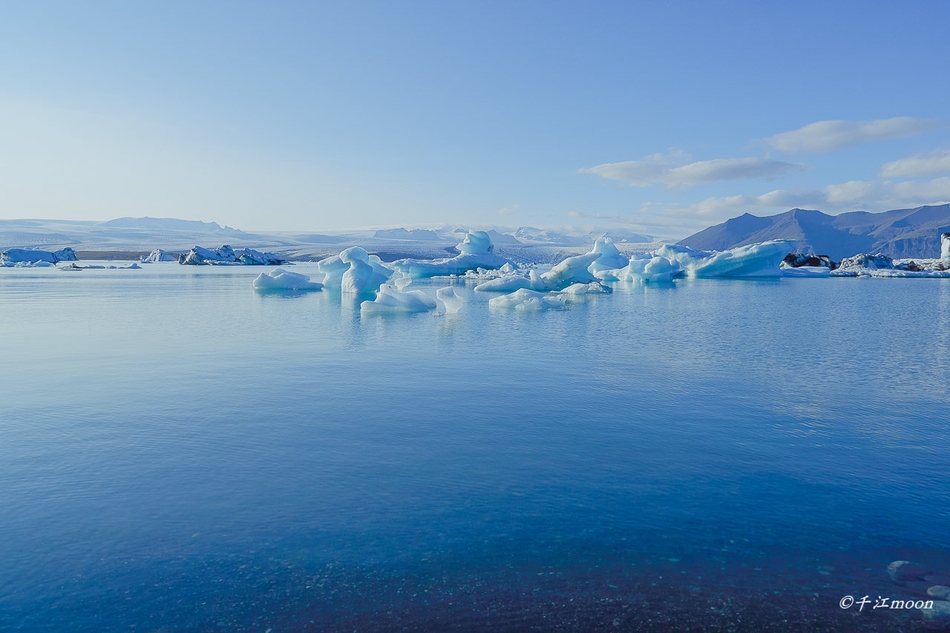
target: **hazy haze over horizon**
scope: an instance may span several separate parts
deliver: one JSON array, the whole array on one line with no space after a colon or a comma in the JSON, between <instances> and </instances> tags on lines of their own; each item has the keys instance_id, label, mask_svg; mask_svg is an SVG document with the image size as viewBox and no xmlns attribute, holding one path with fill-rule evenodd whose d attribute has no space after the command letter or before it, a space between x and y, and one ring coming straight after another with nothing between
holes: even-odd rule
<instances>
[{"instance_id":1,"label":"hazy haze over horizon","mask_svg":"<svg viewBox=\"0 0 950 633\"><path fill-rule=\"evenodd\" d=\"M205 220L250 231L316 231L348 228L445 224L517 226L611 225L668 238L681 237L745 212L763 216L800 206L834 214L854 210L876 211L950 201L950 137L945 108L950 90L941 80L950 57L943 42L950 6L940 4L797 3L793 6L734 3L577 4L559 3L349 3L341 6L245 3L77 4L6 5L0 12L0 219L49 218L92 220L148 216Z\"/></svg>"}]
</instances>

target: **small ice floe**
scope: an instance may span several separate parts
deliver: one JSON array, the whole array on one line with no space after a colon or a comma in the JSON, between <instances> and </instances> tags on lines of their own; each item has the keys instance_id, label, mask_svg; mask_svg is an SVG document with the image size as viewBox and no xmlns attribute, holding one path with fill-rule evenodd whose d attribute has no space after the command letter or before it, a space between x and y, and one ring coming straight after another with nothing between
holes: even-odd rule
<instances>
[{"instance_id":1,"label":"small ice floe","mask_svg":"<svg viewBox=\"0 0 950 633\"><path fill-rule=\"evenodd\" d=\"M160 249L154 249L149 255L141 257L141 263L172 262L180 260L177 256Z\"/></svg>"},{"instance_id":2,"label":"small ice floe","mask_svg":"<svg viewBox=\"0 0 950 633\"><path fill-rule=\"evenodd\" d=\"M76 261L77 257L73 249L69 247L55 251L47 251L32 249L23 249L15 248L6 250L0 253L0 266L14 267L19 265L19 267L40 266L52 265L64 261Z\"/></svg>"},{"instance_id":3,"label":"small ice floe","mask_svg":"<svg viewBox=\"0 0 950 633\"><path fill-rule=\"evenodd\" d=\"M895 260L885 255L879 254L860 254L855 256L843 259L838 267L831 272L831 276L840 277L874 277L878 278L891 277L950 277L950 265L945 264L942 259L901 259Z\"/></svg>"},{"instance_id":4,"label":"small ice floe","mask_svg":"<svg viewBox=\"0 0 950 633\"><path fill-rule=\"evenodd\" d=\"M429 312L437 309L437 302L421 291L401 291L391 284L382 284L374 300L363 301L360 306L361 315L399 314Z\"/></svg>"},{"instance_id":5,"label":"small ice floe","mask_svg":"<svg viewBox=\"0 0 950 633\"><path fill-rule=\"evenodd\" d=\"M60 270L67 271L96 270L141 270L141 266L134 262L126 266L112 265L91 265L81 266L73 263L68 266L59 267Z\"/></svg>"},{"instance_id":6,"label":"small ice floe","mask_svg":"<svg viewBox=\"0 0 950 633\"><path fill-rule=\"evenodd\" d=\"M375 293L379 287L393 275L393 270L385 266L378 256L369 254L366 250L360 247L355 246L343 250L339 255L326 258L317 263L318 271L324 274L323 284L328 287L339 288L342 292L356 294Z\"/></svg>"},{"instance_id":7,"label":"small ice floe","mask_svg":"<svg viewBox=\"0 0 950 633\"><path fill-rule=\"evenodd\" d=\"M527 311L539 311L564 308L567 302L567 295L556 293L548 293L522 288L512 293L496 297L489 300L489 307L493 309Z\"/></svg>"},{"instance_id":8,"label":"small ice floe","mask_svg":"<svg viewBox=\"0 0 950 633\"><path fill-rule=\"evenodd\" d=\"M259 292L303 292L320 291L323 287L322 283L311 281L309 276L297 273L289 272L281 268L276 268L270 273L262 273L253 281L253 287Z\"/></svg>"},{"instance_id":9,"label":"small ice floe","mask_svg":"<svg viewBox=\"0 0 950 633\"><path fill-rule=\"evenodd\" d=\"M460 275L480 268L485 269L497 269L510 263L507 259L496 254L490 236L485 231L470 231L456 247L460 254L451 258L432 260L402 259L392 262L397 270L413 278L426 278L439 276Z\"/></svg>"},{"instance_id":10,"label":"small ice floe","mask_svg":"<svg viewBox=\"0 0 950 633\"><path fill-rule=\"evenodd\" d=\"M442 304L443 308L442 312L445 314L455 314L459 312L466 301L464 297L458 294L452 286L440 288L436 291L437 300Z\"/></svg>"}]
</instances>

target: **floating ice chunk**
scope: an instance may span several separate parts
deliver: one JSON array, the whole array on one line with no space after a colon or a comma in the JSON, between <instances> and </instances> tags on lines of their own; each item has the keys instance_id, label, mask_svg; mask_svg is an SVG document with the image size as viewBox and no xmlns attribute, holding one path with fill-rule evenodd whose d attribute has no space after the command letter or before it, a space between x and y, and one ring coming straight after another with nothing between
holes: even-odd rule
<instances>
[{"instance_id":1,"label":"floating ice chunk","mask_svg":"<svg viewBox=\"0 0 950 633\"><path fill-rule=\"evenodd\" d=\"M142 263L151 263L171 261L178 261L178 257L175 256L161 249L155 249L147 256L142 256L141 259Z\"/></svg>"},{"instance_id":2,"label":"floating ice chunk","mask_svg":"<svg viewBox=\"0 0 950 633\"><path fill-rule=\"evenodd\" d=\"M334 287L338 288L341 286L343 274L349 269L350 264L342 261L338 255L333 255L317 262L317 267L318 271L324 274L323 284L328 287Z\"/></svg>"},{"instance_id":3,"label":"floating ice chunk","mask_svg":"<svg viewBox=\"0 0 950 633\"><path fill-rule=\"evenodd\" d=\"M398 290L402 291L412 283L412 278L404 276L405 277L401 277L393 279L393 283Z\"/></svg>"},{"instance_id":4,"label":"floating ice chunk","mask_svg":"<svg viewBox=\"0 0 950 633\"><path fill-rule=\"evenodd\" d=\"M260 292L277 291L295 291L299 292L312 291L318 291L322 289L323 284L311 281L309 276L297 273L289 272L281 268L277 268L270 273L262 273L253 281L253 287Z\"/></svg>"},{"instance_id":5,"label":"floating ice chunk","mask_svg":"<svg viewBox=\"0 0 950 633\"><path fill-rule=\"evenodd\" d=\"M945 263L950 263L950 232L946 232L941 234L941 258Z\"/></svg>"},{"instance_id":6,"label":"floating ice chunk","mask_svg":"<svg viewBox=\"0 0 950 633\"><path fill-rule=\"evenodd\" d=\"M337 256L332 256L316 262L318 271L324 274L323 285L329 287L340 288L343 292L360 294L361 293L375 292L379 286L392 276L393 271L384 265L378 256L368 254L366 250L360 247L355 246L346 249Z\"/></svg>"},{"instance_id":7,"label":"floating ice chunk","mask_svg":"<svg viewBox=\"0 0 950 633\"><path fill-rule=\"evenodd\" d=\"M642 257L632 257L626 267L620 271L622 280L644 283L671 283L673 278L683 270L679 263L657 255L651 256L647 255Z\"/></svg>"},{"instance_id":8,"label":"floating ice chunk","mask_svg":"<svg viewBox=\"0 0 950 633\"><path fill-rule=\"evenodd\" d=\"M604 236L596 240L590 254L598 253L599 257L590 264L589 271L598 278L617 277L609 272L623 268L628 264L629 258L620 253L614 244L611 238Z\"/></svg>"},{"instance_id":9,"label":"floating ice chunk","mask_svg":"<svg viewBox=\"0 0 950 633\"><path fill-rule=\"evenodd\" d=\"M828 277L832 272L830 268L825 266L806 266L792 267L781 266L781 275L784 277L808 277L812 278L819 277Z\"/></svg>"},{"instance_id":10,"label":"floating ice chunk","mask_svg":"<svg viewBox=\"0 0 950 633\"><path fill-rule=\"evenodd\" d=\"M437 309L437 302L418 290L402 292L390 284L383 284L379 289L375 300L361 302L361 314L390 314L426 312Z\"/></svg>"},{"instance_id":11,"label":"floating ice chunk","mask_svg":"<svg viewBox=\"0 0 950 633\"><path fill-rule=\"evenodd\" d=\"M347 263L349 267L342 275L340 288L343 292L360 294L370 292L375 292L392 275L393 271L384 267L378 257L369 255L362 247L351 247L341 252L340 259L343 263Z\"/></svg>"},{"instance_id":12,"label":"floating ice chunk","mask_svg":"<svg viewBox=\"0 0 950 633\"><path fill-rule=\"evenodd\" d=\"M42 262L53 264L63 261L76 261L77 257L72 248L68 247L57 251L47 251L31 249L9 249L0 253L0 265L7 266L14 266L19 263L30 264L35 264Z\"/></svg>"},{"instance_id":13,"label":"floating ice chunk","mask_svg":"<svg viewBox=\"0 0 950 633\"><path fill-rule=\"evenodd\" d=\"M454 314L459 312L465 302L465 298L458 294L452 286L440 288L436 291L436 297L443 305L445 314Z\"/></svg>"},{"instance_id":14,"label":"floating ice chunk","mask_svg":"<svg viewBox=\"0 0 950 633\"><path fill-rule=\"evenodd\" d=\"M461 254L451 258L432 260L402 259L393 263L397 270L414 278L425 278L437 276L459 275L478 268L491 269L497 269L511 262L494 253L490 237L485 231L471 231L466 236L456 247Z\"/></svg>"},{"instance_id":15,"label":"floating ice chunk","mask_svg":"<svg viewBox=\"0 0 950 633\"><path fill-rule=\"evenodd\" d=\"M720 252L699 251L677 245L665 245L657 250L655 254L680 264L689 277L703 278L716 277L777 277L781 274L779 265L785 256L792 250L794 243L788 240L775 240L736 248Z\"/></svg>"},{"instance_id":16,"label":"floating ice chunk","mask_svg":"<svg viewBox=\"0 0 950 633\"><path fill-rule=\"evenodd\" d=\"M537 271L532 269L525 275L523 274L513 273L484 282L476 286L474 290L482 292L504 292L509 293L524 288L540 291L544 291L546 287Z\"/></svg>"},{"instance_id":17,"label":"floating ice chunk","mask_svg":"<svg viewBox=\"0 0 950 633\"><path fill-rule=\"evenodd\" d=\"M512 293L490 299L489 307L493 309L502 309L524 311L537 311L564 308L568 300L568 296L560 293L545 293L523 288Z\"/></svg>"},{"instance_id":18,"label":"floating ice chunk","mask_svg":"<svg viewBox=\"0 0 950 633\"><path fill-rule=\"evenodd\" d=\"M247 248L235 251L228 244L214 250L196 246L188 253L179 257L179 263L185 265L278 265L286 262L272 253L262 252Z\"/></svg>"},{"instance_id":19,"label":"floating ice chunk","mask_svg":"<svg viewBox=\"0 0 950 633\"><path fill-rule=\"evenodd\" d=\"M601 257L601 253L593 252L586 254L567 258L555 266L551 270L540 275L541 280L547 290L560 290L575 283L590 283L598 280L590 272L588 268L592 263Z\"/></svg>"},{"instance_id":20,"label":"floating ice chunk","mask_svg":"<svg viewBox=\"0 0 950 633\"><path fill-rule=\"evenodd\" d=\"M610 288L605 286L598 282L585 283L575 283L559 292L572 298L595 294L607 294L611 292Z\"/></svg>"}]
</instances>

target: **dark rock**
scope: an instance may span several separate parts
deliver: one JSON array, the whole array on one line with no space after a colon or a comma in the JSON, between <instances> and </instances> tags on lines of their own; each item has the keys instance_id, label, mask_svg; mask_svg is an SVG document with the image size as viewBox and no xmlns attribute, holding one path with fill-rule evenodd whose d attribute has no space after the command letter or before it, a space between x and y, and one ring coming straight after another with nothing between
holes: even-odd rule
<instances>
[{"instance_id":1,"label":"dark rock","mask_svg":"<svg viewBox=\"0 0 950 633\"><path fill-rule=\"evenodd\" d=\"M903 585L915 581L924 582L926 576L933 575L933 571L911 562L900 560L895 561L888 565L888 575L893 582Z\"/></svg>"}]
</instances>

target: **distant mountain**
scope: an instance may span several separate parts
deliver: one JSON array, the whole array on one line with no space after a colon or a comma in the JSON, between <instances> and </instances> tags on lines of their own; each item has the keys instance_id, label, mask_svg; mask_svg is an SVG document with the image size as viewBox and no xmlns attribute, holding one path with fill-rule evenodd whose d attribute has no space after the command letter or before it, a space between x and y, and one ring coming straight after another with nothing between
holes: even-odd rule
<instances>
[{"instance_id":1,"label":"distant mountain","mask_svg":"<svg viewBox=\"0 0 950 633\"><path fill-rule=\"evenodd\" d=\"M207 222L195 220L185 220L174 218L153 218L147 216L139 218L125 217L97 223L96 226L111 228L142 229L154 231L186 231L192 233L219 233L224 232L229 234L242 233L237 230L226 226L222 228L217 222Z\"/></svg>"},{"instance_id":2,"label":"distant mountain","mask_svg":"<svg viewBox=\"0 0 950 633\"><path fill-rule=\"evenodd\" d=\"M705 250L723 250L774 239L794 239L796 251L809 254L827 255L835 260L861 253L880 253L897 258L937 258L940 252L940 233L950 231L950 204L874 213L852 212L833 216L814 210L794 209L774 216L761 217L745 214L708 228L682 240L678 244Z\"/></svg>"}]
</instances>

